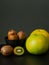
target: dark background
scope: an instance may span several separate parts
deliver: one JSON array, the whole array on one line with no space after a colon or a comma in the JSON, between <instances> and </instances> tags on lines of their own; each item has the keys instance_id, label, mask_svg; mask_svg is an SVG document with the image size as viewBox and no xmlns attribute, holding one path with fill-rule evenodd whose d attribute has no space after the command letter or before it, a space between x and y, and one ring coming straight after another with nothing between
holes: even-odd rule
<instances>
[{"instance_id":1,"label":"dark background","mask_svg":"<svg viewBox=\"0 0 49 65\"><path fill-rule=\"evenodd\" d=\"M6 36L9 29L15 29L18 33L18 31L23 30L26 32L26 36L28 36L34 29L39 28L43 28L47 30L49 33L49 0L0 0L0 43L5 43L4 38ZM49 60L48 55L48 54L45 56L43 57L45 58L42 58L43 56L39 58L39 59L33 56L33 60L32 58L29 54L29 56L24 56L17 58L18 57L15 58L14 56L14 60L11 61L11 57L10 60L8 57L8 59L1 56L1 60L2 58L1 63L5 64L3 62L4 60L6 64L6 59L8 64L10 62L11 62L15 63L18 65L20 65L20 64L17 64L17 63L20 63L18 62L23 63L21 65L40 65L40 64L43 65L41 64L45 65L49 65L48 62L48 58ZM24 62L22 62L23 59ZM43 59L43 61L41 60ZM30 64L29 62L30 60Z\"/></svg>"}]
</instances>

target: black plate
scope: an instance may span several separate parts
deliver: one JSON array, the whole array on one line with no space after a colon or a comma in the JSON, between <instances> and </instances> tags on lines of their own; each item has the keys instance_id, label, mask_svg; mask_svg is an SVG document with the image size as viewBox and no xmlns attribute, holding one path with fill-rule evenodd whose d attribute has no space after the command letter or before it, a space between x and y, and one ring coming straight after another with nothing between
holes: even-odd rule
<instances>
[{"instance_id":1,"label":"black plate","mask_svg":"<svg viewBox=\"0 0 49 65\"><path fill-rule=\"evenodd\" d=\"M13 47L20 46L25 47L25 44L26 38L22 40L17 39L19 40L8 40L8 39L7 35L5 38L5 41L7 45L11 45Z\"/></svg>"}]
</instances>

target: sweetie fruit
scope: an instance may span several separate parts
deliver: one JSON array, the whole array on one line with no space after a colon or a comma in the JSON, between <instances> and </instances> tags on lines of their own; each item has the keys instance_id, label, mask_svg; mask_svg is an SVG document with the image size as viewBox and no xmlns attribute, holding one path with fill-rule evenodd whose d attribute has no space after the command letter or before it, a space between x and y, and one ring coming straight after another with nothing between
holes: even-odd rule
<instances>
[{"instance_id":1,"label":"sweetie fruit","mask_svg":"<svg viewBox=\"0 0 49 65\"><path fill-rule=\"evenodd\" d=\"M26 45L25 43L27 51L32 54L39 55L37 54L42 54L48 51L48 48L49 42L47 38L48 37L43 36L45 35L39 34L34 34L30 36L29 36L26 41Z\"/></svg>"},{"instance_id":2,"label":"sweetie fruit","mask_svg":"<svg viewBox=\"0 0 49 65\"><path fill-rule=\"evenodd\" d=\"M19 56L24 54L24 48L20 46L18 46L14 48L14 54Z\"/></svg>"},{"instance_id":3,"label":"sweetie fruit","mask_svg":"<svg viewBox=\"0 0 49 65\"><path fill-rule=\"evenodd\" d=\"M12 54L13 52L13 47L9 45L6 45L2 47L1 50L2 55L7 56Z\"/></svg>"}]
</instances>

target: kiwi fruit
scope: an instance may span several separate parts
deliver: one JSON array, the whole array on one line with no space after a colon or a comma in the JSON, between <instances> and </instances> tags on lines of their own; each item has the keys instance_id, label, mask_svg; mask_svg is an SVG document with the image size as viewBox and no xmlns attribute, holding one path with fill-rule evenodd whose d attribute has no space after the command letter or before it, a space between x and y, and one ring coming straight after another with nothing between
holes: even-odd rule
<instances>
[{"instance_id":1,"label":"kiwi fruit","mask_svg":"<svg viewBox=\"0 0 49 65\"><path fill-rule=\"evenodd\" d=\"M24 53L24 48L20 46L18 46L14 48L14 54L17 55L23 55Z\"/></svg>"},{"instance_id":2,"label":"kiwi fruit","mask_svg":"<svg viewBox=\"0 0 49 65\"><path fill-rule=\"evenodd\" d=\"M13 52L13 47L9 45L4 45L6 46L1 47L1 51L2 55L7 56L7 55L11 55Z\"/></svg>"},{"instance_id":3,"label":"kiwi fruit","mask_svg":"<svg viewBox=\"0 0 49 65\"><path fill-rule=\"evenodd\" d=\"M22 40L26 38L26 35L24 31L19 31L17 34L19 38L19 40Z\"/></svg>"},{"instance_id":4,"label":"kiwi fruit","mask_svg":"<svg viewBox=\"0 0 49 65\"><path fill-rule=\"evenodd\" d=\"M8 35L6 36L8 36L8 40L17 40L18 38L18 36L15 30L12 29L8 31Z\"/></svg>"},{"instance_id":5,"label":"kiwi fruit","mask_svg":"<svg viewBox=\"0 0 49 65\"><path fill-rule=\"evenodd\" d=\"M17 34L15 30L12 29L8 31L8 36L11 35L16 35Z\"/></svg>"}]
</instances>

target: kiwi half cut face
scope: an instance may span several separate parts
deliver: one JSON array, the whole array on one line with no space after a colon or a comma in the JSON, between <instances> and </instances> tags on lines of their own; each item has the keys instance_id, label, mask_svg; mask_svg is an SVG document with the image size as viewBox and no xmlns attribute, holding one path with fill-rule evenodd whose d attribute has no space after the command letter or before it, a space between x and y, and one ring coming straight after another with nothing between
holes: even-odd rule
<instances>
[{"instance_id":1,"label":"kiwi half cut face","mask_svg":"<svg viewBox=\"0 0 49 65\"><path fill-rule=\"evenodd\" d=\"M20 46L18 46L14 48L14 54L17 55L23 55L24 53L24 48Z\"/></svg>"}]
</instances>

